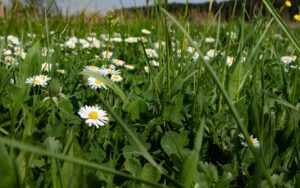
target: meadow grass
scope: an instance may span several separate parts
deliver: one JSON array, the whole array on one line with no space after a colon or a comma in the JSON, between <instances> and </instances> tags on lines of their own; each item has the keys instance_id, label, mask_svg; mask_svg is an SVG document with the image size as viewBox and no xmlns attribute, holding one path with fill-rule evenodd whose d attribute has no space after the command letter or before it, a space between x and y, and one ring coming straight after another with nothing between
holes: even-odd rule
<instances>
[{"instance_id":1,"label":"meadow grass","mask_svg":"<svg viewBox=\"0 0 300 188\"><path fill-rule=\"evenodd\" d=\"M293 29L283 21L269 2L264 0L264 4L269 11L265 16L259 10L255 19L244 21L248 11L238 17L233 16L226 22L222 21L220 12L214 15L208 13L201 24L189 22L187 5L182 18L175 18L168 13L166 6L159 4L150 10L149 18L138 15L130 20L123 19L121 15L111 12L104 18L80 15L72 17L30 17L26 14L22 17L9 16L1 20L0 41L0 160L3 164L0 170L1 178L0 187L255 187L300 187L299 163L300 158L298 128L300 118L299 109L299 43L298 24L294 23Z\"/></svg>"}]
</instances>

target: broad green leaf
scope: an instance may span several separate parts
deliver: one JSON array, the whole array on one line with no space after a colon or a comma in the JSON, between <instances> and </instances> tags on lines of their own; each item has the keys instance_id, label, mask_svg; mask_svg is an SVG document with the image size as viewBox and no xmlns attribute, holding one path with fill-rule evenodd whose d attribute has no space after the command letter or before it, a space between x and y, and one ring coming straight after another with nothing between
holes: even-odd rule
<instances>
[{"instance_id":1,"label":"broad green leaf","mask_svg":"<svg viewBox=\"0 0 300 188\"><path fill-rule=\"evenodd\" d=\"M126 160L124 165L125 169L129 172L135 177L136 177L140 176L141 170L142 170L141 165L139 160L135 158L130 158Z\"/></svg>"},{"instance_id":2,"label":"broad green leaf","mask_svg":"<svg viewBox=\"0 0 300 188\"><path fill-rule=\"evenodd\" d=\"M133 101L128 105L127 109L129 114L132 121L139 120L140 118L141 113L147 112L148 111L148 107L144 100L138 99L134 101Z\"/></svg>"},{"instance_id":3,"label":"broad green leaf","mask_svg":"<svg viewBox=\"0 0 300 188\"><path fill-rule=\"evenodd\" d=\"M158 182L161 176L161 173L149 163L146 163L143 168L142 170L141 177L142 178L148 180L152 182ZM145 185L143 183L142 187L149 188L147 187L151 187L153 186Z\"/></svg>"},{"instance_id":4,"label":"broad green leaf","mask_svg":"<svg viewBox=\"0 0 300 188\"><path fill-rule=\"evenodd\" d=\"M171 131L170 132L166 132L164 136L162 137L161 141L161 145L165 153L170 156L172 153L177 155L180 158L182 158L182 152L184 149L184 145L185 147L188 143L188 140L187 135L183 134L181 134L181 135L175 132Z\"/></svg>"}]
</instances>

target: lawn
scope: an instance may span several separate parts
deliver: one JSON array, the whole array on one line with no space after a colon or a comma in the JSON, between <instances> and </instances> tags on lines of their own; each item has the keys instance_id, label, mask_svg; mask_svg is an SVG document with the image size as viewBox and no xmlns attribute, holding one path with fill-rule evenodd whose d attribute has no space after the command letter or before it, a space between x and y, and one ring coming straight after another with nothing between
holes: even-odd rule
<instances>
[{"instance_id":1,"label":"lawn","mask_svg":"<svg viewBox=\"0 0 300 188\"><path fill-rule=\"evenodd\" d=\"M112 11L105 17L79 15L71 17L57 16L34 17L24 14L16 16L12 14L0 20L0 163L1 187L196 187L300 187L299 163L300 159L299 143L300 97L300 67L299 22L284 22L267 0L263 0L267 13L262 14L258 9L256 18L246 20L247 11L243 10L243 14L223 21L219 13L203 17L201 23L190 21L187 14L175 18L160 6L152 8L148 17L137 15L129 20Z\"/></svg>"}]
</instances>

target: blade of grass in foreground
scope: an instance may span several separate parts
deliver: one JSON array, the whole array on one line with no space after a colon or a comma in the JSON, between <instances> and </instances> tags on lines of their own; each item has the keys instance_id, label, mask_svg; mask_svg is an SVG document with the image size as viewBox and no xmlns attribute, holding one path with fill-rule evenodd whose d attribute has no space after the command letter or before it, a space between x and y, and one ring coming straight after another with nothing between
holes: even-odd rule
<instances>
[{"instance_id":1,"label":"blade of grass in foreground","mask_svg":"<svg viewBox=\"0 0 300 188\"><path fill-rule=\"evenodd\" d=\"M209 63L204 60L204 57L202 53L199 49L198 47L191 37L187 32L175 18L171 15L164 9L162 7L161 11L170 18L171 21L175 23L177 26L184 34L187 38L191 44L199 54L199 57L205 65L208 70L209 73L220 90L232 113L234 118L236 121L240 130L241 130L247 142L251 152L252 152L255 157L258 164L261 168L266 179L271 187L275 187L265 165L262 153L257 150L251 143L250 137L248 132L246 128L244 126L241 120L240 116L233 103L222 84L218 78L215 72L209 64Z\"/></svg>"},{"instance_id":2,"label":"blade of grass in foreground","mask_svg":"<svg viewBox=\"0 0 300 188\"><path fill-rule=\"evenodd\" d=\"M299 54L300 52L300 45L298 41L294 35L290 32L290 30L285 23L278 13L276 11L273 6L270 2L269 0L263 0L263 2L269 11L273 16L276 20L280 26L284 31L289 39L292 43L296 49Z\"/></svg>"},{"instance_id":3,"label":"blade of grass in foreground","mask_svg":"<svg viewBox=\"0 0 300 188\"><path fill-rule=\"evenodd\" d=\"M69 162L87 167L102 171L103 172L118 176L120 176L149 185L156 187L166 187L166 186L148 181L140 178L134 177L125 173L106 167L106 166L91 162L79 158L63 155L65 154L55 153L50 151L26 144L20 142L15 140L11 140L6 138L0 137L0 143L3 144L11 146L11 147L20 149L20 150L29 152L34 153L39 155L51 157Z\"/></svg>"}]
</instances>

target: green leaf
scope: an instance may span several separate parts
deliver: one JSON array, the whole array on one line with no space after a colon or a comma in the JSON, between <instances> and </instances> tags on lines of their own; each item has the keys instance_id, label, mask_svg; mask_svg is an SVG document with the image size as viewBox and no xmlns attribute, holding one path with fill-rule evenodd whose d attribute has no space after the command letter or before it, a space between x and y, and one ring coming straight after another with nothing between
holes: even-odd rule
<instances>
[{"instance_id":1,"label":"green leaf","mask_svg":"<svg viewBox=\"0 0 300 188\"><path fill-rule=\"evenodd\" d=\"M60 151L60 150L62 146L60 142L58 141L60 140L55 140L55 138L53 137L47 137L44 141L45 146L46 144L47 149L53 152L57 152Z\"/></svg>"},{"instance_id":2,"label":"green leaf","mask_svg":"<svg viewBox=\"0 0 300 188\"><path fill-rule=\"evenodd\" d=\"M142 171L141 178L152 182L158 182L161 176L161 173L149 163L146 163L143 168ZM142 187L148 188L149 187L153 187L148 185L143 184Z\"/></svg>"},{"instance_id":3,"label":"green leaf","mask_svg":"<svg viewBox=\"0 0 300 188\"><path fill-rule=\"evenodd\" d=\"M135 158L129 158L131 159L127 159L125 162L124 166L127 171L131 173L134 177L138 177L140 175L141 171L142 170L141 165L139 160Z\"/></svg>"},{"instance_id":4,"label":"green leaf","mask_svg":"<svg viewBox=\"0 0 300 188\"><path fill-rule=\"evenodd\" d=\"M182 125L183 116L181 112L177 107L176 109L176 105L172 104L168 104L170 105L166 105L163 112L163 116L165 120L179 125Z\"/></svg>"},{"instance_id":5,"label":"green leaf","mask_svg":"<svg viewBox=\"0 0 300 188\"><path fill-rule=\"evenodd\" d=\"M187 135L183 134L181 134L181 135L175 132L171 131L166 133L165 134L161 140L161 145L165 153L169 156L172 154L176 154L178 156L176 157L182 158L182 152L184 149L184 145L185 147L188 143L188 139Z\"/></svg>"},{"instance_id":6,"label":"green leaf","mask_svg":"<svg viewBox=\"0 0 300 188\"><path fill-rule=\"evenodd\" d=\"M145 112L147 112L148 108L148 107L144 100L138 99L134 101L129 104L127 108L128 112L130 116L130 119L133 121L138 120L140 119L140 115Z\"/></svg>"}]
</instances>

